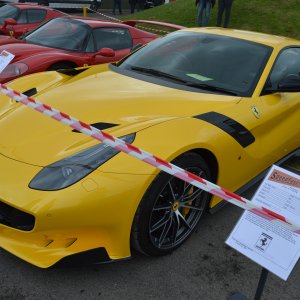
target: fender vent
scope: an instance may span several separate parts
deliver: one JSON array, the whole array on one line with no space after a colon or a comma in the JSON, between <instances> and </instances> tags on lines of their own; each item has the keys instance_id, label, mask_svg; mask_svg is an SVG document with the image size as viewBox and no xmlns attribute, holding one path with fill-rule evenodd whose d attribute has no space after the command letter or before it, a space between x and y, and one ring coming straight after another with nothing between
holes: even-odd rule
<instances>
[{"instance_id":1,"label":"fender vent","mask_svg":"<svg viewBox=\"0 0 300 300\"><path fill-rule=\"evenodd\" d=\"M231 136L244 148L251 144L255 141L255 138L249 130L235 120L230 118L230 117L214 112L210 112L199 115L193 117L199 119L200 119L212 124L223 130Z\"/></svg>"}]
</instances>

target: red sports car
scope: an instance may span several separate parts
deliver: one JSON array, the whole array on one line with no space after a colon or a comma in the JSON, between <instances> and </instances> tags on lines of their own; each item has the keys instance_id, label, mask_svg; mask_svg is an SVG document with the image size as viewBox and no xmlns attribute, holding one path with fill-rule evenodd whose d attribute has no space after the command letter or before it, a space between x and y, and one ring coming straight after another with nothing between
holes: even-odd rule
<instances>
[{"instance_id":1,"label":"red sports car","mask_svg":"<svg viewBox=\"0 0 300 300\"><path fill-rule=\"evenodd\" d=\"M18 37L32 30L48 20L66 15L65 13L49 8L35 5L21 4L8 4L0 7L0 34Z\"/></svg>"},{"instance_id":2,"label":"red sports car","mask_svg":"<svg viewBox=\"0 0 300 300\"><path fill-rule=\"evenodd\" d=\"M64 17L62 18L56 18L51 20L19 39L9 38L0 45L0 54L4 49L15 56L9 65L0 74L0 82L4 83L23 75L48 70L68 69L77 67L118 61L129 53L135 45L147 43L160 36L159 35L141 30L134 27L137 22L151 23L164 26L168 25L174 29L180 29L184 27L170 24L147 21L130 21L129 25L124 23L115 23L86 18L74 17Z\"/></svg>"}]
</instances>

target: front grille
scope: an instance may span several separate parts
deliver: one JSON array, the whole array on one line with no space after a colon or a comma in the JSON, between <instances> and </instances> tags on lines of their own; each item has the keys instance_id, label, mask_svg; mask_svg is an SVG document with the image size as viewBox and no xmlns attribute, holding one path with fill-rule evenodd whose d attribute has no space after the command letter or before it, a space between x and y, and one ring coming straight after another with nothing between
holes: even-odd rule
<instances>
[{"instance_id":1,"label":"front grille","mask_svg":"<svg viewBox=\"0 0 300 300\"><path fill-rule=\"evenodd\" d=\"M35 223L35 219L34 216L19 210L15 208L0 201L0 224L1 224L21 230L25 231L29 231L33 229Z\"/></svg>"}]
</instances>

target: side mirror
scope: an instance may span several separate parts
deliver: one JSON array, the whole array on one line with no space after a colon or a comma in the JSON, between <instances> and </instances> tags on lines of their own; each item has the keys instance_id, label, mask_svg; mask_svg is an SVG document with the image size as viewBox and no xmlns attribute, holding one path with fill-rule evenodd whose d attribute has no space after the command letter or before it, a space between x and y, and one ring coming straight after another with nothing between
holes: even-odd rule
<instances>
[{"instance_id":1,"label":"side mirror","mask_svg":"<svg viewBox=\"0 0 300 300\"><path fill-rule=\"evenodd\" d=\"M96 56L101 55L99 56L108 57L115 57L115 51L113 49L109 48L103 48L99 50L95 55Z\"/></svg>"},{"instance_id":2,"label":"side mirror","mask_svg":"<svg viewBox=\"0 0 300 300\"><path fill-rule=\"evenodd\" d=\"M15 19L11 18L6 18L4 21L3 27L5 28L7 25L16 25L17 23L17 21Z\"/></svg>"},{"instance_id":3,"label":"side mirror","mask_svg":"<svg viewBox=\"0 0 300 300\"><path fill-rule=\"evenodd\" d=\"M290 74L280 80L278 84L278 91L281 92L300 92L300 75Z\"/></svg>"}]
</instances>

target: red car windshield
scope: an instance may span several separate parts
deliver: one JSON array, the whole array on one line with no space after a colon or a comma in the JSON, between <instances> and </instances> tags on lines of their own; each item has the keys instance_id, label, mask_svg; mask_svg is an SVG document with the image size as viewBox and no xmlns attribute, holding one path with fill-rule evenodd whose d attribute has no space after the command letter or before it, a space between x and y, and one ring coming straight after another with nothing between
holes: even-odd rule
<instances>
[{"instance_id":1,"label":"red car windshield","mask_svg":"<svg viewBox=\"0 0 300 300\"><path fill-rule=\"evenodd\" d=\"M61 18L57 18L51 20L38 28L24 37L23 39L30 43L36 44L48 47L55 48L72 51L83 51L85 45L89 36L91 29L89 26L79 21L75 20Z\"/></svg>"},{"instance_id":2,"label":"red car windshield","mask_svg":"<svg viewBox=\"0 0 300 300\"><path fill-rule=\"evenodd\" d=\"M14 6L10 5L5 5L1 7L0 8L0 24L3 24L5 19L8 18L12 18L16 20L19 14L20 9Z\"/></svg>"}]
</instances>

